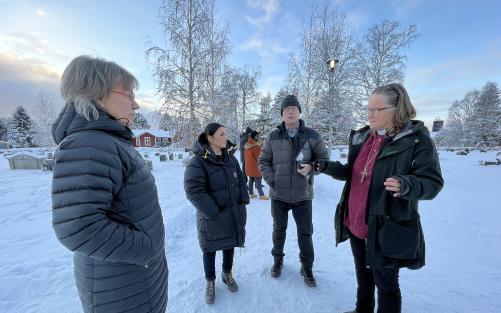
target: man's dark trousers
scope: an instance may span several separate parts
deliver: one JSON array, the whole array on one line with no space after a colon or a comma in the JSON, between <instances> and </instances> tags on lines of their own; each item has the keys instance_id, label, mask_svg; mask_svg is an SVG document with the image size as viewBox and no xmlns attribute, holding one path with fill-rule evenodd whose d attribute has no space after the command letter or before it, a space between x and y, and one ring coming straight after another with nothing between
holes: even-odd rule
<instances>
[{"instance_id":1,"label":"man's dark trousers","mask_svg":"<svg viewBox=\"0 0 501 313\"><path fill-rule=\"evenodd\" d=\"M283 251L286 237L286 232L288 221L288 212L291 210L296 223L298 242L300 252L299 256L301 261L306 268L311 268L314 261L314 251L312 237L313 232L312 213L312 200L301 201L296 203L289 203L278 200L272 200L271 209L273 220L273 232L272 236L273 244L272 254L275 258L279 258L285 256Z\"/></svg>"}]
</instances>

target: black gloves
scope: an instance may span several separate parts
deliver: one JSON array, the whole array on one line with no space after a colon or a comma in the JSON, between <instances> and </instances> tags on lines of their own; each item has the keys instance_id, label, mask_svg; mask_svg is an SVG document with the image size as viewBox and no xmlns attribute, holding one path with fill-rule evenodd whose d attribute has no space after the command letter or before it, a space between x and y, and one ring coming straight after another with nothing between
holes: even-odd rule
<instances>
[{"instance_id":1,"label":"black gloves","mask_svg":"<svg viewBox=\"0 0 501 313\"><path fill-rule=\"evenodd\" d=\"M324 172L328 166L329 162L328 160L318 160L320 161L316 161L314 166L314 170L320 172Z\"/></svg>"}]
</instances>

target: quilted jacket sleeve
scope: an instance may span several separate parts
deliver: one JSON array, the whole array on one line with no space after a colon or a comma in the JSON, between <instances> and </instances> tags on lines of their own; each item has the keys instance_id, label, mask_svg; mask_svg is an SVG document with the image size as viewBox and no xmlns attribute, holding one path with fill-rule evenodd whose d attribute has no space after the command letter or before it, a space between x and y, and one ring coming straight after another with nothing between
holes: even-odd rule
<instances>
[{"instance_id":1,"label":"quilted jacket sleeve","mask_svg":"<svg viewBox=\"0 0 501 313\"><path fill-rule=\"evenodd\" d=\"M195 155L190 161L185 171L184 178L184 187L187 198L195 207L203 215L208 218L218 215L219 209L212 197L207 193L206 186L206 176L204 172L203 166L199 160Z\"/></svg>"},{"instance_id":2,"label":"quilted jacket sleeve","mask_svg":"<svg viewBox=\"0 0 501 313\"><path fill-rule=\"evenodd\" d=\"M99 145L94 141L85 139L83 143L78 140L69 140L61 144L55 156L52 186L52 225L58 240L69 250L102 260L114 262L125 262L145 266L154 255L155 248L152 239L144 232L132 225L127 223L126 219L120 221L110 218L108 213L113 209L114 197L123 184L124 179L122 169L122 163L116 148L113 144Z\"/></svg>"}]
</instances>

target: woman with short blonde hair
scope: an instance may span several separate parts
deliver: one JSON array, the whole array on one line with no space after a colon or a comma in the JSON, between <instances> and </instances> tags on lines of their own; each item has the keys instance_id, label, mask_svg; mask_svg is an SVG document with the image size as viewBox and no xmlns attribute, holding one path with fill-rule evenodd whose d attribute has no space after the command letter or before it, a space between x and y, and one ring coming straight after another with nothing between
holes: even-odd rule
<instances>
[{"instance_id":1,"label":"woman with short blonde hair","mask_svg":"<svg viewBox=\"0 0 501 313\"><path fill-rule=\"evenodd\" d=\"M54 159L52 189L52 224L57 238L67 248L73 252L75 282L84 312L153 312L157 313L166 312L168 271L164 246L164 226L154 178L145 162L136 150L131 147L132 132L129 128L139 107L134 97L134 91L138 85L136 78L125 69L113 62L87 56L80 56L71 61L62 76L61 93L67 103L52 127L52 135L58 146Z\"/></svg>"}]
</instances>

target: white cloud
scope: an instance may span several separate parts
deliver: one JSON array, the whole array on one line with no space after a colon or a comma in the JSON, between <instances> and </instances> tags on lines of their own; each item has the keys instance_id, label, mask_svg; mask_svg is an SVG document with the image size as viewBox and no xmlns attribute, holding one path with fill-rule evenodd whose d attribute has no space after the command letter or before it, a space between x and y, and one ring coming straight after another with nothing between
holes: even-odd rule
<instances>
[{"instance_id":1,"label":"white cloud","mask_svg":"<svg viewBox=\"0 0 501 313\"><path fill-rule=\"evenodd\" d=\"M271 58L279 56L288 53L288 49L282 47L276 43L263 43L263 40L256 34L252 36L247 40L240 45L240 49L245 51L254 50L257 52L260 57L265 58Z\"/></svg>"},{"instance_id":2,"label":"white cloud","mask_svg":"<svg viewBox=\"0 0 501 313\"><path fill-rule=\"evenodd\" d=\"M45 16L46 14L44 10L42 9L37 9L36 14L39 16Z\"/></svg>"},{"instance_id":3,"label":"white cloud","mask_svg":"<svg viewBox=\"0 0 501 313\"><path fill-rule=\"evenodd\" d=\"M2 49L12 52L24 58L28 58L39 61L41 63L50 63L55 64L58 66L62 66L68 63L70 58L69 56L62 52L57 48L50 46L48 40L42 38L39 32L20 31L13 31L8 33L0 34L0 42L2 42ZM39 59L43 56L43 60Z\"/></svg>"},{"instance_id":4,"label":"white cloud","mask_svg":"<svg viewBox=\"0 0 501 313\"><path fill-rule=\"evenodd\" d=\"M406 77L406 86L409 91L412 100L418 111L419 116L429 119L436 117L446 118L448 109L454 100L460 99L469 91L473 89L480 89L488 81L493 81L501 84L501 47L500 42L489 47L485 50L466 57L453 57L443 62L415 68L409 68Z\"/></svg>"},{"instance_id":5,"label":"white cloud","mask_svg":"<svg viewBox=\"0 0 501 313\"><path fill-rule=\"evenodd\" d=\"M284 84L286 77L285 75L279 75L281 74L277 75L268 75L265 79L260 82L259 89L258 91L263 94L270 92L272 95L277 93L278 91Z\"/></svg>"},{"instance_id":6,"label":"white cloud","mask_svg":"<svg viewBox=\"0 0 501 313\"><path fill-rule=\"evenodd\" d=\"M278 0L247 0L247 6L253 9L263 10L265 14L263 16L257 17L245 16L246 20L252 25L259 27L261 27L270 22L273 17L278 10L279 6Z\"/></svg>"}]
</instances>

